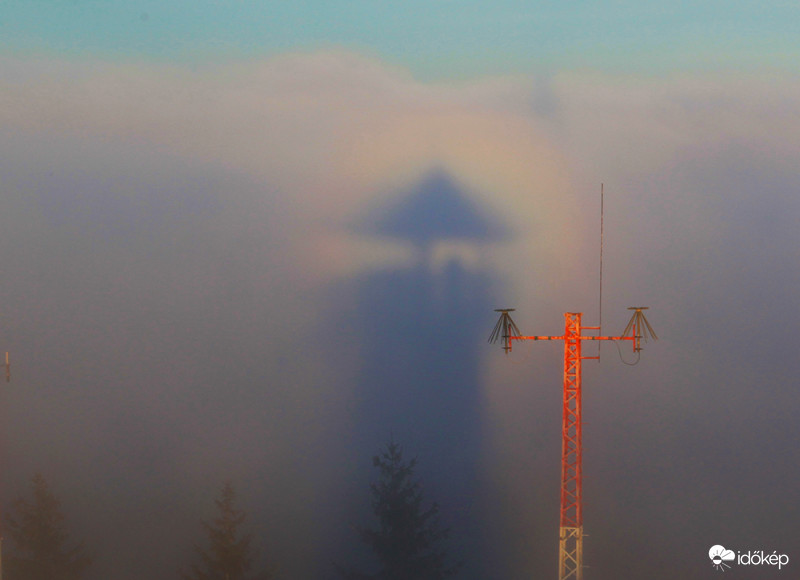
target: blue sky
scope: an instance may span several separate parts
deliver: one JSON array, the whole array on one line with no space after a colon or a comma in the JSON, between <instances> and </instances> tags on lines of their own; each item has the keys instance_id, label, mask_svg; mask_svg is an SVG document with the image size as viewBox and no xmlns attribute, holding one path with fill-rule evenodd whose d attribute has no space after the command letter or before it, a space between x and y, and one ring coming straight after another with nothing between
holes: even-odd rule
<instances>
[{"instance_id":1,"label":"blue sky","mask_svg":"<svg viewBox=\"0 0 800 580\"><path fill-rule=\"evenodd\" d=\"M290 51L305 51L341 47L377 56L393 64L408 67L417 77L428 79L580 69L643 73L716 70L797 69L799 6L788 2L717 1L672 3L624 1L581 2L463 1L370 1L226 2L212 1L132 2L87 0L26 1L10 0L0 6L0 46L6 52L20 54L39 53L126 60L199 61L262 57Z\"/></svg>"}]
</instances>

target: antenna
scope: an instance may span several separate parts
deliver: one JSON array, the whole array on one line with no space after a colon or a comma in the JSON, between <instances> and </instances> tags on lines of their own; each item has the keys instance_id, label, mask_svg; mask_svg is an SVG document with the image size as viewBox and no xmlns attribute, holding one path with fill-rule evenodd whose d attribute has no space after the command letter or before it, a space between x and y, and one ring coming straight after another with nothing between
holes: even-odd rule
<instances>
[{"instance_id":1,"label":"antenna","mask_svg":"<svg viewBox=\"0 0 800 580\"><path fill-rule=\"evenodd\" d=\"M646 344L649 339L658 340L658 338L642 311L648 309L648 307L629 307L628 310L635 310L622 335L627 336L631 331L631 337L634 341L634 352L640 352L642 348L641 344L643 340Z\"/></svg>"},{"instance_id":2,"label":"antenna","mask_svg":"<svg viewBox=\"0 0 800 580\"><path fill-rule=\"evenodd\" d=\"M500 317L487 341L492 343L502 340L502 347L507 355L511 349L511 345L510 341L511 337L520 335L521 333L509 314L509 312L513 312L516 309L496 309L495 311L501 313Z\"/></svg>"},{"instance_id":3,"label":"antenna","mask_svg":"<svg viewBox=\"0 0 800 580\"><path fill-rule=\"evenodd\" d=\"M603 277L603 264L604 220L604 184L601 182L600 211L600 253L599 276L599 312L598 329L600 334L602 334L602 299ZM598 342L598 355L597 359L599 364L601 351L601 342Z\"/></svg>"}]
</instances>

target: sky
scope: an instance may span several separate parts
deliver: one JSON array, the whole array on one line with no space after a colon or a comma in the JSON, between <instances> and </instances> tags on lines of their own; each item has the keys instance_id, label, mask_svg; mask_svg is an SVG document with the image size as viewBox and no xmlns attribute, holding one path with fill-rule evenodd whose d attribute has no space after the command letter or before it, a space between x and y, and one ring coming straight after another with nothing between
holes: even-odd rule
<instances>
[{"instance_id":1,"label":"sky","mask_svg":"<svg viewBox=\"0 0 800 580\"><path fill-rule=\"evenodd\" d=\"M599 321L600 190L603 183L603 332L621 333L632 306L643 306L660 340L648 343L635 367L632 353L605 344L599 361L584 362L585 578L713 579L708 549L718 544L741 552L763 550L800 558L796 525L799 471L796 333L800 315L800 200L795 179L800 152L800 9L791 3L511 2L119 2L15 0L0 5L0 352L10 351L13 381L0 387L0 503L6 511L40 471L61 499L72 531L96 555L89 579L173 578L189 562L224 481L234 482L260 548L260 564L273 563L283 579L334 579L332 562L370 564L351 525L370 525L371 458L392 438L419 460L417 474L451 530L450 553L465 562L462 579L556 577L562 351L558 343L521 343L508 356L487 341L497 308L516 308L514 319L524 334L561 335L565 312L582 312L587 326ZM793 572L762 565L749 578L781 578Z\"/></svg>"}]
</instances>

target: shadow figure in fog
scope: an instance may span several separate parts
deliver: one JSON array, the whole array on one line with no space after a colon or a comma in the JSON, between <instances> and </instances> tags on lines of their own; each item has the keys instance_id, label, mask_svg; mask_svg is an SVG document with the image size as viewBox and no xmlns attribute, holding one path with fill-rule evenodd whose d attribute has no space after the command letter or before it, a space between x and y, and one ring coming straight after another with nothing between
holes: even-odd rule
<instances>
[{"instance_id":1,"label":"shadow figure in fog","mask_svg":"<svg viewBox=\"0 0 800 580\"><path fill-rule=\"evenodd\" d=\"M392 240L413 248L414 256L411 266L374 270L360 279L356 288L358 307L355 324L361 339L362 365L357 387L354 452L364 453L392 433L419 451L425 466L424 478L440 497L451 525L473 561L481 558L480 489L478 471L482 434L479 353L486 327L491 325L490 273L479 268L481 252L487 244L504 240L508 232L481 208L455 179L440 169L429 172L408 191L399 193L394 204L371 213L358 227L358 233L385 240ZM478 571L480 566L470 561L469 569Z\"/></svg>"}]
</instances>

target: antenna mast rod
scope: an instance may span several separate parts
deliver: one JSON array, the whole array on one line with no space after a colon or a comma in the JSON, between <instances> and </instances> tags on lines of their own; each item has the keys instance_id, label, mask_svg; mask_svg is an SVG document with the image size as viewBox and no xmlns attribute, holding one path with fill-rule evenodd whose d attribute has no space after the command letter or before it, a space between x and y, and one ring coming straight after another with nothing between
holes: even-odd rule
<instances>
[{"instance_id":1,"label":"antenna mast rod","mask_svg":"<svg viewBox=\"0 0 800 580\"><path fill-rule=\"evenodd\" d=\"M599 320L598 322L600 334L602 334L602 300L603 278L603 264L604 220L604 184L601 182L600 213L600 255L599 278ZM600 360L601 344L598 341L598 364Z\"/></svg>"}]
</instances>

